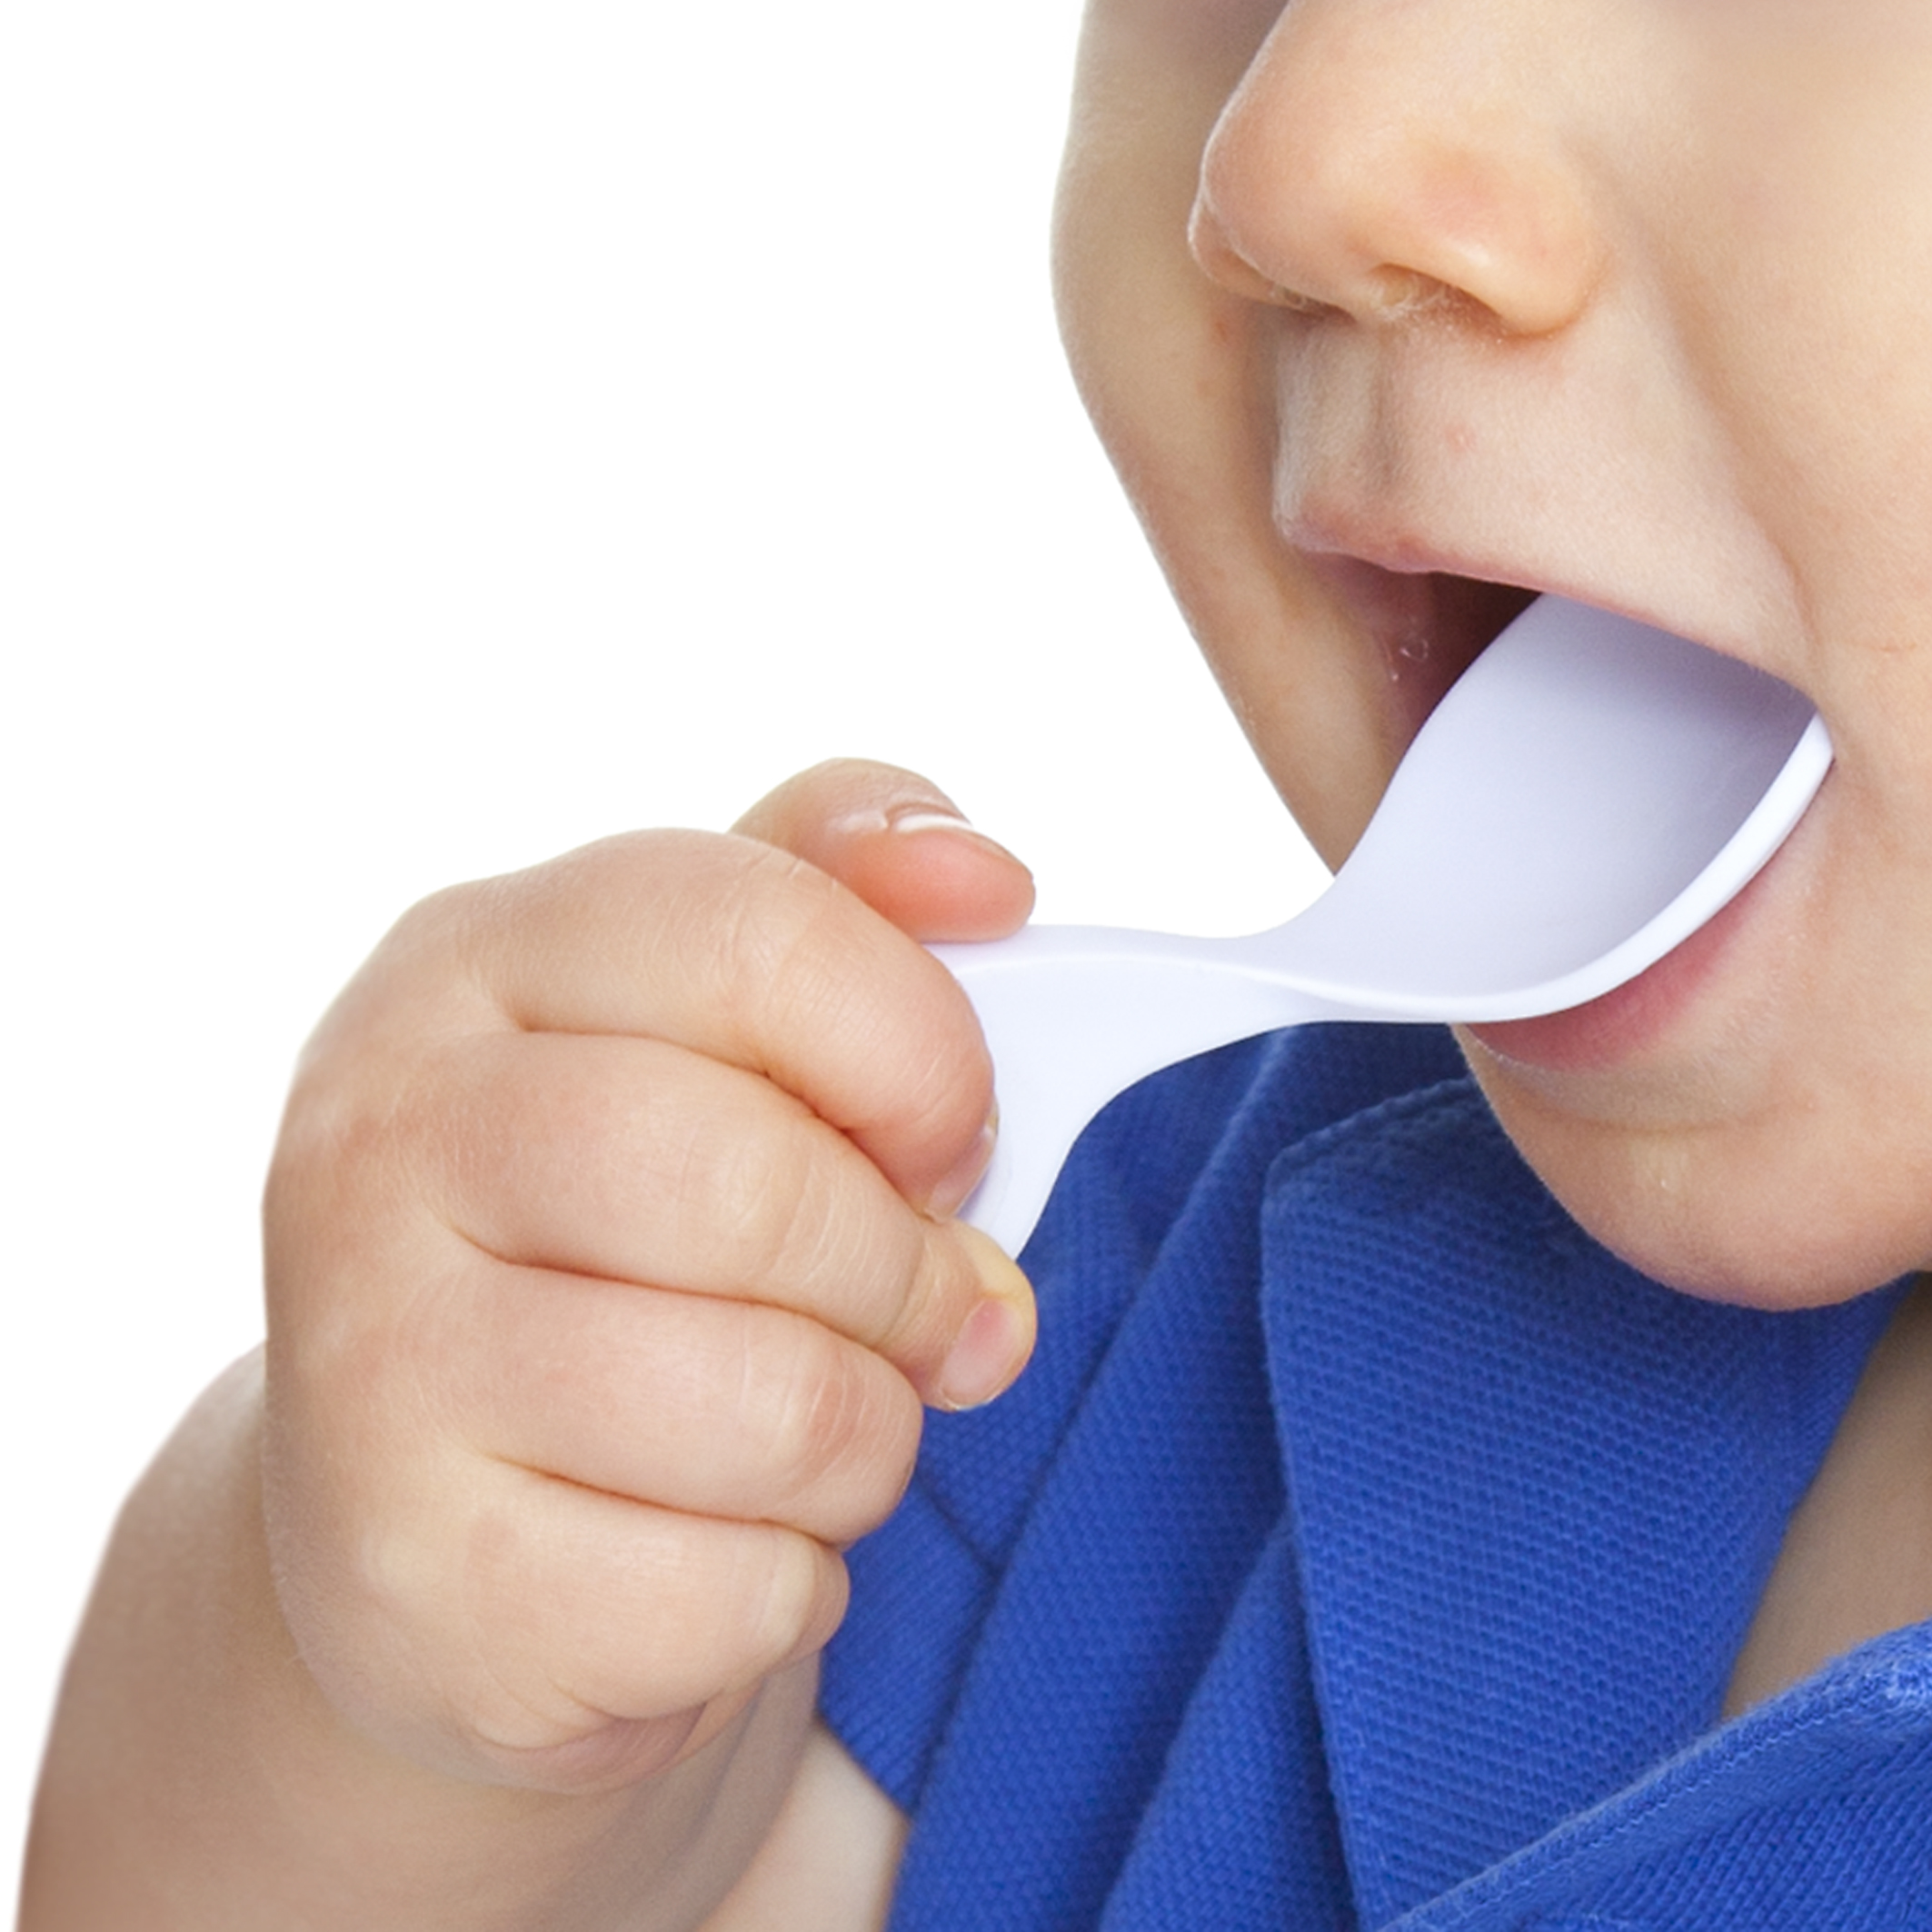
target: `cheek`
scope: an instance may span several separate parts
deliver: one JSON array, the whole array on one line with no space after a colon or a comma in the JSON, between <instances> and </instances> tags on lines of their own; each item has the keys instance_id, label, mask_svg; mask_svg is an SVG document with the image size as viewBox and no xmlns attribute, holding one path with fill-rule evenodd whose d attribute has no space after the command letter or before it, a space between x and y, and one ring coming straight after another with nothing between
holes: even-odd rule
<instances>
[{"instance_id":1,"label":"cheek","mask_svg":"<svg viewBox=\"0 0 1932 1932\"><path fill-rule=\"evenodd\" d=\"M1917 636L1932 603L1932 362L1925 320L1932 307L1932 11L1870 3L1816 9L1793 3L1770 9L1709 9L1708 43L1692 96L1678 105L1683 139L1668 153L1682 176L1677 194L1664 177L1643 179L1643 202L1657 215L1636 237L1663 289L1690 380L1721 422L1737 489L1791 569L1817 644L1810 665L1790 667L1810 685L1835 676L1832 653L1847 642Z\"/></svg>"},{"instance_id":2,"label":"cheek","mask_svg":"<svg viewBox=\"0 0 1932 1932\"><path fill-rule=\"evenodd\" d=\"M1151 230L1116 206L1061 242L1058 274L1064 330L1081 394L1178 602L1245 732L1299 824L1330 865L1340 863L1372 811L1406 739L1386 662L1279 533L1273 519L1276 428L1274 318L1209 284L1180 244L1180 231ZM1085 188L1063 207L1063 226L1078 225Z\"/></svg>"},{"instance_id":3,"label":"cheek","mask_svg":"<svg viewBox=\"0 0 1932 1932\"><path fill-rule=\"evenodd\" d=\"M1386 671L1281 540L1272 519L1277 433L1275 320L1210 282L1190 255L1186 236L1203 149L1218 116L1280 9L1270 0L1091 0L1083 35L1072 120L1055 217L1055 288L1063 334L1077 384L1188 622L1276 787L1323 858L1339 864L1373 809L1403 740L1389 712Z\"/></svg>"}]
</instances>

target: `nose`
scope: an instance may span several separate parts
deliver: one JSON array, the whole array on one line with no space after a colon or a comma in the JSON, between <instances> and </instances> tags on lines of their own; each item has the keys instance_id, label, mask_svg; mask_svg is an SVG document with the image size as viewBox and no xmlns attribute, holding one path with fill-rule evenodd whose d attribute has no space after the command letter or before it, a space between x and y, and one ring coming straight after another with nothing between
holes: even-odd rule
<instances>
[{"instance_id":1,"label":"nose","mask_svg":"<svg viewBox=\"0 0 1932 1932\"><path fill-rule=\"evenodd\" d=\"M1393 321L1455 295L1475 304L1508 334L1543 335L1563 328L1584 308L1601 269L1601 240L1547 88L1546 49L1533 45L1539 0L1290 0L1221 115L1205 152L1189 237L1196 258L1215 280L1237 293L1292 308L1339 311L1370 323Z\"/></svg>"}]
</instances>

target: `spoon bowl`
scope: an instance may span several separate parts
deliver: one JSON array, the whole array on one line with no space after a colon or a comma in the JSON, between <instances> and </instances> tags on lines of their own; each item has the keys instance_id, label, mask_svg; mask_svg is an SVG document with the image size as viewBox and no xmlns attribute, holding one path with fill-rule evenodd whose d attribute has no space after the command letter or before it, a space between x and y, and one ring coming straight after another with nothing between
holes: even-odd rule
<instances>
[{"instance_id":1,"label":"spoon bowl","mask_svg":"<svg viewBox=\"0 0 1932 1932\"><path fill-rule=\"evenodd\" d=\"M1239 939L1192 938L1114 928L1031 926L1004 941L934 947L972 999L993 1059L1001 1106L1000 1142L964 1216L1015 1253L1031 1230L1075 1137L1108 1100L1161 1066L1253 1034L1310 1021L1479 1021L1531 1017L1569 1008L1608 991L1652 965L1727 903L1767 861L1808 807L1832 760L1825 728L1801 694L1756 669L1654 628L1559 599L1542 597L1494 641L1438 705L1401 763L1357 847L1322 896L1286 925Z\"/></svg>"}]
</instances>

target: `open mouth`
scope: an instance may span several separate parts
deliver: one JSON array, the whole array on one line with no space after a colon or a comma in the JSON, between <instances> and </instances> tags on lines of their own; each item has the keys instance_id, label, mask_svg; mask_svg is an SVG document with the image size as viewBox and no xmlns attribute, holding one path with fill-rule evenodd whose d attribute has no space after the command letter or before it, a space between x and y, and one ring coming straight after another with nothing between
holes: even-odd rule
<instances>
[{"instance_id":1,"label":"open mouth","mask_svg":"<svg viewBox=\"0 0 1932 1932\"><path fill-rule=\"evenodd\" d=\"M1452 559L1418 547L1368 557L1338 549L1303 550L1303 559L1345 612L1360 646L1377 654L1388 681L1385 718L1399 750L1412 740L1445 693L1542 591L1477 577L1446 567ZM1748 887L1647 969L1600 997L1537 1019L1489 1022L1469 1031L1493 1055L1521 1067L1570 1072L1615 1067L1664 1030L1726 954L1759 894Z\"/></svg>"},{"instance_id":2,"label":"open mouth","mask_svg":"<svg viewBox=\"0 0 1932 1932\"><path fill-rule=\"evenodd\" d=\"M1308 555L1309 565L1357 618L1379 648L1390 682L1399 722L1410 738L1475 658L1536 598L1537 593L1515 585L1488 582L1439 569L1398 570L1338 552Z\"/></svg>"}]
</instances>

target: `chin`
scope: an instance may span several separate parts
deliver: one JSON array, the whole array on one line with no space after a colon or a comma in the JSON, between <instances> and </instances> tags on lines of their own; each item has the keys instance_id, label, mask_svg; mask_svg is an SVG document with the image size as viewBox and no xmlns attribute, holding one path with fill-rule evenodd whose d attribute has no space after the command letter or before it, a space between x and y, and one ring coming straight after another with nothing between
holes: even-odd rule
<instances>
[{"instance_id":1,"label":"chin","mask_svg":"<svg viewBox=\"0 0 1932 1932\"><path fill-rule=\"evenodd\" d=\"M1932 1252L1932 1159L1867 1165L1837 1150L1844 1144L1819 1122L1817 1133L1794 1134L1789 1119L1646 1124L1568 1110L1479 1051L1470 1055L1470 1066L1505 1131L1549 1190L1585 1231L1634 1268L1664 1286L1703 1299L1776 1311L1842 1303L1917 1270Z\"/></svg>"}]
</instances>

